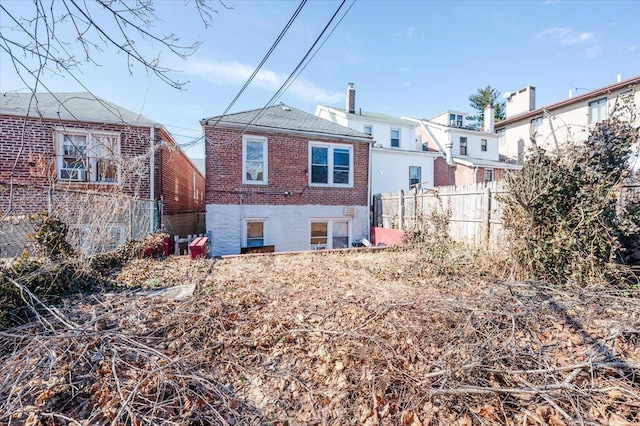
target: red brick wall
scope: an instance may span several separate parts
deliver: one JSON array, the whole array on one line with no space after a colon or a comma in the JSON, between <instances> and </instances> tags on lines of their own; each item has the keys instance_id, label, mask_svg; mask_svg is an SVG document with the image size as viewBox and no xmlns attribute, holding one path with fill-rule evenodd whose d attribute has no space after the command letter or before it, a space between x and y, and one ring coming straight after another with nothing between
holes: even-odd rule
<instances>
[{"instance_id":1,"label":"red brick wall","mask_svg":"<svg viewBox=\"0 0 640 426\"><path fill-rule=\"evenodd\" d=\"M94 190L122 192L127 195L148 198L150 185L149 172L149 159L145 155L149 149L149 129L132 127L121 125L66 122L57 120L24 118L8 116L0 116L0 182L9 182L14 163L18 159L13 175L14 183L23 185L46 186L52 185ZM55 183L56 169L55 155L56 151L54 131L56 127L99 131L120 132L121 154L124 161L122 167L123 185L102 185L82 183Z\"/></svg>"},{"instance_id":2,"label":"red brick wall","mask_svg":"<svg viewBox=\"0 0 640 426\"><path fill-rule=\"evenodd\" d=\"M157 142L162 146L156 156L156 197L162 196L164 214L174 214L188 212L204 212L204 178L182 150L178 149L174 141L163 129L156 133ZM195 199L194 196L194 172L196 177Z\"/></svg>"},{"instance_id":3,"label":"red brick wall","mask_svg":"<svg viewBox=\"0 0 640 426\"><path fill-rule=\"evenodd\" d=\"M304 205L314 204L329 205L367 205L368 187L368 176L369 144L328 139L309 138L281 133L245 133L268 137L268 158L267 185L248 185L242 183L242 138L236 130L206 126L205 130L206 140L206 204L247 204ZM353 145L354 183L353 188L316 187L308 185L309 177L307 173L309 168L308 155L310 141ZM292 195L284 195L285 190Z\"/></svg>"},{"instance_id":4,"label":"red brick wall","mask_svg":"<svg viewBox=\"0 0 640 426\"><path fill-rule=\"evenodd\" d=\"M484 182L484 172L485 168L481 167L477 168L465 166L457 163L455 166L447 166L445 158L436 158L434 166L434 186L440 186L463 185L475 183L480 183ZM504 179L506 174L505 169L493 169L493 181L499 181Z\"/></svg>"}]
</instances>

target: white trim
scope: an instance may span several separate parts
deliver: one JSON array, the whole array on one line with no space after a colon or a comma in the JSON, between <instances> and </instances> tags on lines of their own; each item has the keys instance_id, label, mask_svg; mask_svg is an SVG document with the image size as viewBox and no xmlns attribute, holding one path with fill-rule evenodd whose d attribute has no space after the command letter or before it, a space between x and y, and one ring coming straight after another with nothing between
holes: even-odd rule
<instances>
[{"instance_id":1,"label":"white trim","mask_svg":"<svg viewBox=\"0 0 640 426\"><path fill-rule=\"evenodd\" d=\"M252 185L268 185L268 139L267 137L251 135L243 135L242 142L242 183ZM247 152L246 147L248 142L253 142L262 143L263 157L263 172L262 180L251 180L247 179L247 170L246 166L247 160L246 156Z\"/></svg>"},{"instance_id":2,"label":"white trim","mask_svg":"<svg viewBox=\"0 0 640 426\"><path fill-rule=\"evenodd\" d=\"M122 145L121 136L121 132L105 131L93 131L89 129L70 128L58 126L54 128L56 175L59 182L104 185L119 185L122 180L122 171L120 162ZM65 136L80 136L85 137L85 143L83 156L85 161L84 168L72 169L77 172L78 179L62 179L61 174L64 168L64 140ZM104 137L111 138L115 138L116 149L113 155L116 165L116 176L114 181L99 181L97 173L97 159L102 158L96 154L96 150L99 146L98 142ZM67 157L73 157L72 154Z\"/></svg>"},{"instance_id":3,"label":"white trim","mask_svg":"<svg viewBox=\"0 0 640 426\"><path fill-rule=\"evenodd\" d=\"M308 150L308 185L315 187L329 187L352 188L354 184L354 150L353 145L345 144L337 144L321 142L309 141ZM337 183L333 183L334 161L334 157L333 155L334 149L344 149L349 151L349 169L348 182L347 184ZM327 148L327 183L322 183L312 182L313 173L312 168L312 148Z\"/></svg>"},{"instance_id":4,"label":"white trim","mask_svg":"<svg viewBox=\"0 0 640 426\"><path fill-rule=\"evenodd\" d=\"M389 137L390 135L390 140L389 138L390 143L389 145L391 148L398 149L401 147L401 133L402 135L401 129L397 128L391 127ZM398 139L397 137L398 143L397 147L393 145L393 139L392 135L395 130L398 134Z\"/></svg>"},{"instance_id":5,"label":"white trim","mask_svg":"<svg viewBox=\"0 0 640 426\"><path fill-rule=\"evenodd\" d=\"M243 218L242 231L242 247L247 247L248 240L247 231L248 231L247 227L248 223L263 223L263 233L262 237L263 241L263 245L267 245L267 217L250 217L248 218Z\"/></svg>"},{"instance_id":6,"label":"white trim","mask_svg":"<svg viewBox=\"0 0 640 426\"><path fill-rule=\"evenodd\" d=\"M324 245L326 249L333 249L333 223L347 223L348 228L347 229L348 235L347 248L351 247L353 239L352 220L346 217L315 218L313 217L309 219L308 234L307 232L308 237L309 247L310 250L316 250L321 249L316 246ZM311 244L311 227L312 223L327 223L327 240L326 244Z\"/></svg>"}]
</instances>

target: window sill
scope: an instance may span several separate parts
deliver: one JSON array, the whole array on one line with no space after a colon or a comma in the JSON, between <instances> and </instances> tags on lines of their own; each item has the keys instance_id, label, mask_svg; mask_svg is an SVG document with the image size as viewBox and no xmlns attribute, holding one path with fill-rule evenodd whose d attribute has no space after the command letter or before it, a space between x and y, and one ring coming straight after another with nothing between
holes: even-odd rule
<instances>
[{"instance_id":1,"label":"window sill","mask_svg":"<svg viewBox=\"0 0 640 426\"><path fill-rule=\"evenodd\" d=\"M309 187L326 188L353 188L353 184L327 184L309 183Z\"/></svg>"}]
</instances>

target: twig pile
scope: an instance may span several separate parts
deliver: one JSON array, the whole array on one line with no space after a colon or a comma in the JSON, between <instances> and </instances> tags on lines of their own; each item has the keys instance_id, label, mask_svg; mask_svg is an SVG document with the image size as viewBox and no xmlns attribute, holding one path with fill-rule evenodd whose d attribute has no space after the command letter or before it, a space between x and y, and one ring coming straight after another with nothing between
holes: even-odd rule
<instances>
[{"instance_id":1,"label":"twig pile","mask_svg":"<svg viewBox=\"0 0 640 426\"><path fill-rule=\"evenodd\" d=\"M195 296L181 302L129 292L84 296L33 323L0 333L0 424L271 424L457 425L486 424L601 424L620 425L640 423L640 299L635 295L584 291L579 294L568 294L530 283L489 282L472 276L448 281L424 275L418 253L385 251L249 257L213 262L170 261L171 268L192 270L191 281L199 284ZM165 278L157 284L168 285L167 263L157 262L151 267L134 264L119 275L122 282L145 282L157 275Z\"/></svg>"}]
</instances>

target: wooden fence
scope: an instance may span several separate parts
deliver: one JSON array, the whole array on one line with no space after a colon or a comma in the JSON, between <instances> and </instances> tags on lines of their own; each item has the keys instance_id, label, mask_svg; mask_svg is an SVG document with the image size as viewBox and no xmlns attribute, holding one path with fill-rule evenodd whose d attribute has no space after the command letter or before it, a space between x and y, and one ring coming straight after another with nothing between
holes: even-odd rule
<instances>
[{"instance_id":1,"label":"wooden fence","mask_svg":"<svg viewBox=\"0 0 640 426\"><path fill-rule=\"evenodd\" d=\"M454 186L375 195L373 207L373 226L409 231L415 229L424 229L434 213L447 215L449 222L449 234L454 240L472 244L497 247L504 241L505 233L502 223L503 206L501 195L506 193L506 187L500 183L493 182L486 184L473 184L465 186ZM622 187L618 206L622 207L640 201L640 184L630 183Z\"/></svg>"},{"instance_id":2,"label":"wooden fence","mask_svg":"<svg viewBox=\"0 0 640 426\"><path fill-rule=\"evenodd\" d=\"M488 245L499 244L503 237L502 216L502 204L499 196L505 192L504 187L493 182L488 184L475 184L464 186L440 187L436 189L426 189L374 195L374 206L373 218L374 226L403 230L424 229L433 214L443 214L447 216L449 221L449 234L453 239L476 245Z\"/></svg>"}]
</instances>

